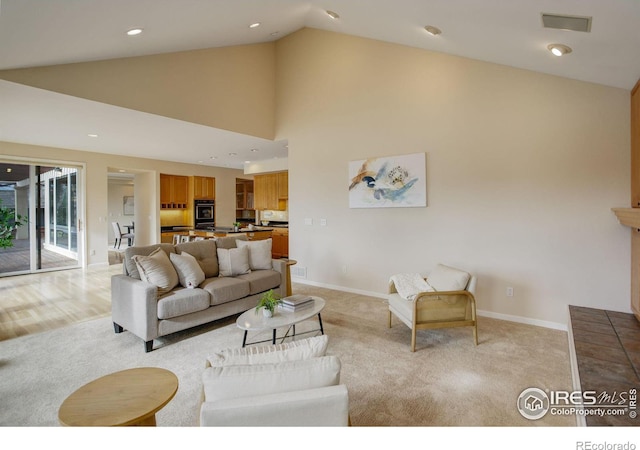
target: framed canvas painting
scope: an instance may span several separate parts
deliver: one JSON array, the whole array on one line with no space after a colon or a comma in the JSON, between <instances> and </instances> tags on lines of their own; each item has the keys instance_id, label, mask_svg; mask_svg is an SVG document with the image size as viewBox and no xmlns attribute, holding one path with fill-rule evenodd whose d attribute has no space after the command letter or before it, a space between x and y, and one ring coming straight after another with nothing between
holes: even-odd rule
<instances>
[{"instance_id":1,"label":"framed canvas painting","mask_svg":"<svg viewBox=\"0 0 640 450\"><path fill-rule=\"evenodd\" d=\"M406 207L426 207L426 153L415 153L411 154L372 158L349 162L349 208Z\"/></svg>"}]
</instances>

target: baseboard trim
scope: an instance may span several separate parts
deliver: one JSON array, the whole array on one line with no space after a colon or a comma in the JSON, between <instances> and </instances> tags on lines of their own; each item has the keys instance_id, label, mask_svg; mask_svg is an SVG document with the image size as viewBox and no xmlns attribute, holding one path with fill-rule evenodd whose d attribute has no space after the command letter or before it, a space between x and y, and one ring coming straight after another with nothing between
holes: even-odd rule
<instances>
[{"instance_id":1,"label":"baseboard trim","mask_svg":"<svg viewBox=\"0 0 640 450\"><path fill-rule=\"evenodd\" d=\"M481 310L477 310L478 316L491 318L513 322L537 326L563 331L567 331L568 329L567 325L565 324L528 318L520 316L510 315ZM386 294L350 288L342 286L307 280L302 278L292 277L292 282L302 284L318 287L330 289L378 298L386 299Z\"/></svg>"},{"instance_id":2,"label":"baseboard trim","mask_svg":"<svg viewBox=\"0 0 640 450\"><path fill-rule=\"evenodd\" d=\"M90 269L108 267L110 263L106 262L101 262L99 263L95 263L89 264L87 265L87 269Z\"/></svg>"}]
</instances>

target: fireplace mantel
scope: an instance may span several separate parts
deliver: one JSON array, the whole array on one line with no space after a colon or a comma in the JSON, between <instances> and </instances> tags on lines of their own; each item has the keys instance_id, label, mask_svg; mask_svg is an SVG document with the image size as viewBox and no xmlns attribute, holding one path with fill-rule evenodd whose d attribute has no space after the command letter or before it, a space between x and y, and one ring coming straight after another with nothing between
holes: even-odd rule
<instances>
[{"instance_id":1,"label":"fireplace mantel","mask_svg":"<svg viewBox=\"0 0 640 450\"><path fill-rule=\"evenodd\" d=\"M640 230L640 208L612 208L612 210L616 215L620 223L636 230Z\"/></svg>"}]
</instances>

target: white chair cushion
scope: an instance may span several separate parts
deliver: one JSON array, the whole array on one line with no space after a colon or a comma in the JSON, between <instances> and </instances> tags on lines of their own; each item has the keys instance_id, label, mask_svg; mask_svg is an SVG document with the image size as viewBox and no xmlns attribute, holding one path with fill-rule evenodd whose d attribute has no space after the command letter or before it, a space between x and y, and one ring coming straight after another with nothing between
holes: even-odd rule
<instances>
[{"instance_id":1,"label":"white chair cushion","mask_svg":"<svg viewBox=\"0 0 640 450\"><path fill-rule=\"evenodd\" d=\"M208 402L237 398L296 391L336 385L340 382L341 363L337 357L332 355L309 359L268 364L222 366L206 368L203 375L204 400Z\"/></svg>"},{"instance_id":2,"label":"white chair cushion","mask_svg":"<svg viewBox=\"0 0 640 450\"><path fill-rule=\"evenodd\" d=\"M263 364L299 360L325 356L328 343L328 335L322 335L300 340L277 345L265 346L250 346L242 348L228 349L222 350L213 354L207 358L208 366L219 366L240 365Z\"/></svg>"},{"instance_id":3,"label":"white chair cushion","mask_svg":"<svg viewBox=\"0 0 640 450\"><path fill-rule=\"evenodd\" d=\"M236 243L237 248L247 247L249 254L249 265L251 270L267 270L272 269L272 238L262 240L252 241L237 240Z\"/></svg>"},{"instance_id":4,"label":"white chair cushion","mask_svg":"<svg viewBox=\"0 0 640 450\"><path fill-rule=\"evenodd\" d=\"M470 278L470 274L466 272L447 266L440 264L438 264L428 277L427 282L437 291L451 291L464 290L466 287Z\"/></svg>"}]
</instances>

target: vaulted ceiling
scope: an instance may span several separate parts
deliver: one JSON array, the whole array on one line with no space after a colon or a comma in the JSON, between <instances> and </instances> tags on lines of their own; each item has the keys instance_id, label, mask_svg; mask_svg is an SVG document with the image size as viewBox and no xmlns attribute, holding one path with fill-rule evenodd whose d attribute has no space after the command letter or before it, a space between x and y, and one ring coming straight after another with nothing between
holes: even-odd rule
<instances>
[{"instance_id":1,"label":"vaulted ceiling","mask_svg":"<svg viewBox=\"0 0 640 450\"><path fill-rule=\"evenodd\" d=\"M630 90L640 76L640 2L627 0L393 0L108 0L3 0L0 4L0 70L154 54L186 50L275 41L305 26L390 42ZM121 148L143 148L131 140L145 140L145 128L130 134L126 133L126 115L137 113L25 87L2 81L0 85L0 140L118 153ZM232 148L264 146L263 158L286 155L285 142L272 142L149 115L142 121L157 131L159 125L178 140L196 135L188 144L194 149L220 139ZM94 108L127 136L128 141L109 144L112 150L97 141L80 142L69 133L88 110ZM572 31L543 27L542 13L592 18L590 31ZM572 48L572 53L559 57L553 56L546 48L554 42ZM60 105L70 111L68 125L49 112L59 111ZM241 160L219 160L211 165L242 167ZM432 37L424 28L428 25L440 28L441 34ZM125 33L132 28L143 28L143 33L132 37ZM163 140L146 134L147 143L151 140L162 148ZM41 109L38 114L31 113L26 106ZM340 17L332 19L326 11L334 11ZM27 99L20 108L20 98Z\"/></svg>"}]
</instances>

